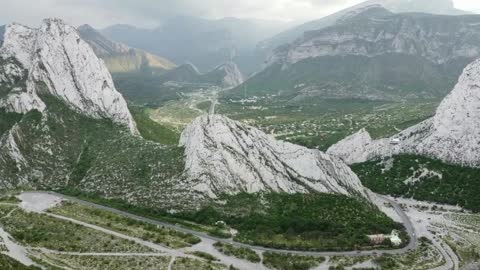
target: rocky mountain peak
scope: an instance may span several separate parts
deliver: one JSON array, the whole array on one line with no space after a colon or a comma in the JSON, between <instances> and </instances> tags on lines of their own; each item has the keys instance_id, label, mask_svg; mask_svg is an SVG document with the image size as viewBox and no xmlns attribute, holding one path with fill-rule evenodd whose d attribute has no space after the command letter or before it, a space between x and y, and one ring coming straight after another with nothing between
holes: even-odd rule
<instances>
[{"instance_id":1,"label":"rocky mountain peak","mask_svg":"<svg viewBox=\"0 0 480 270\"><path fill-rule=\"evenodd\" d=\"M243 83L244 81L244 77L238 67L233 61L229 61L219 66L212 71L215 72L220 72L224 74L223 76L223 80L222 82L224 87L235 87Z\"/></svg>"},{"instance_id":2,"label":"rocky mountain peak","mask_svg":"<svg viewBox=\"0 0 480 270\"><path fill-rule=\"evenodd\" d=\"M4 41L0 50L0 59L10 62L0 75L0 83L10 90L0 100L0 106L19 113L25 113L34 109L43 112L47 107L39 96L39 82L44 84L48 93L62 100L76 111L95 118L108 118L129 128L133 134L137 132L133 118L122 95L116 90L111 76L102 60L98 59L94 52L86 42L82 40L75 28L66 24L61 19L45 19L40 27L35 29L18 24L7 25L4 36ZM22 74L25 81L24 85L8 85L10 77Z\"/></svg>"},{"instance_id":3,"label":"rocky mountain peak","mask_svg":"<svg viewBox=\"0 0 480 270\"><path fill-rule=\"evenodd\" d=\"M330 148L327 153L338 157L351 164L364 162L371 159L403 153L424 155L451 163L468 166L479 167L480 163L480 60L476 60L465 68L457 84L453 90L442 102L438 108L434 117L405 130L394 136L387 139L373 140L363 131L346 138Z\"/></svg>"},{"instance_id":4,"label":"rocky mountain peak","mask_svg":"<svg viewBox=\"0 0 480 270\"><path fill-rule=\"evenodd\" d=\"M193 183L194 189L211 197L224 193L232 194L242 192L254 193L267 191L297 193L317 192L332 193L368 198L368 194L355 174L340 160L325 154L319 151L276 140L272 137L255 128L219 115L203 115L197 119L185 129L181 136L180 145L185 147L186 165L186 178Z\"/></svg>"}]
</instances>

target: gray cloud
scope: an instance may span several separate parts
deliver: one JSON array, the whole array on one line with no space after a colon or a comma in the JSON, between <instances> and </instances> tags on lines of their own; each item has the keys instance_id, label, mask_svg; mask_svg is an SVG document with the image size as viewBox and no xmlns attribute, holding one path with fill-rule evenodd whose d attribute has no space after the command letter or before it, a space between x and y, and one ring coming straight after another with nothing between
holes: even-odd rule
<instances>
[{"instance_id":1,"label":"gray cloud","mask_svg":"<svg viewBox=\"0 0 480 270\"><path fill-rule=\"evenodd\" d=\"M303 20L321 17L342 8L363 1L361 0L244 0L240 1L226 0L106 0L0 0L0 23L19 22L31 25L37 25L44 17L60 17L73 24L89 23L99 27L117 23L125 23L143 26L152 26L160 24L165 18L179 15L196 16L206 18L213 18L234 17L289 21L296 20Z\"/></svg>"},{"instance_id":2,"label":"gray cloud","mask_svg":"<svg viewBox=\"0 0 480 270\"><path fill-rule=\"evenodd\" d=\"M36 26L45 17L60 17L73 24L89 23L100 28L111 24L120 23L132 24L140 26L154 26L160 24L162 20L172 16L181 15L196 16L206 18L216 18L231 17L252 18L289 21L296 20L307 20L321 17L346 7L364 1L362 0L34 0L0 0L0 24L7 23L14 21ZM473 0L456 0L460 5ZM471 8L480 8L480 2L479 3Z\"/></svg>"}]
</instances>

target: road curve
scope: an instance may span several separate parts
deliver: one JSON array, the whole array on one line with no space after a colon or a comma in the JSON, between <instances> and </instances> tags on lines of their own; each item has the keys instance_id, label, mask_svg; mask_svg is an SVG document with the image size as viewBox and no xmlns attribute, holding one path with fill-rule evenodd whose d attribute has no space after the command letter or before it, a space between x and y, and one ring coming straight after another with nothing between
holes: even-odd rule
<instances>
[{"instance_id":1,"label":"road curve","mask_svg":"<svg viewBox=\"0 0 480 270\"><path fill-rule=\"evenodd\" d=\"M219 242L233 245L239 247L243 247L262 252L267 251L289 254L312 256L343 256L352 257L376 255L381 255L386 254L390 255L403 254L416 248L418 243L417 235L415 233L414 228L412 223L399 204L392 199L379 195L377 195L390 203L402 220L407 232L410 237L410 241L408 245L400 249L382 250L350 251L339 252L335 251L315 252L317 251L303 251L280 249L268 248L259 246L255 246L237 242L229 239L224 239L209 235L205 233L196 231L182 227L178 225L168 223L132 214L124 211L109 207L86 201L73 197L53 192L39 192L28 192L26 193L45 194L53 195L60 198L102 210L117 214L137 220L155 225L157 225L194 235L202 239L208 239Z\"/></svg>"}]
</instances>

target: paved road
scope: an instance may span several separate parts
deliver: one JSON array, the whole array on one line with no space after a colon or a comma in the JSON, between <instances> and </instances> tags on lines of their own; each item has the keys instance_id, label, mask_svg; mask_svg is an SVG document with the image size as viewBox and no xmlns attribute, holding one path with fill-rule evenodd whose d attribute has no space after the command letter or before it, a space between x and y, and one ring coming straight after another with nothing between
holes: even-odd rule
<instances>
[{"instance_id":1,"label":"paved road","mask_svg":"<svg viewBox=\"0 0 480 270\"><path fill-rule=\"evenodd\" d=\"M215 241L235 245L233 246L249 248L256 251L269 251L289 254L313 256L347 256L351 257L388 254L391 255L402 254L414 249L417 247L418 240L412 223L399 204L389 198L381 196L385 200L389 202L401 218L408 234L409 234L411 240L407 246L401 249L383 250L354 251L338 252L334 251L330 252L301 251L267 248L259 246L255 246L237 242L229 239L224 239L212 236L205 233L196 231L182 227L178 225L164 222L132 214L124 211L86 201L73 197L53 192L34 192L32 193L48 194L57 196L64 199L84 205L107 211L134 219L140 221L173 229L182 232L191 234L203 239L209 239Z\"/></svg>"}]
</instances>

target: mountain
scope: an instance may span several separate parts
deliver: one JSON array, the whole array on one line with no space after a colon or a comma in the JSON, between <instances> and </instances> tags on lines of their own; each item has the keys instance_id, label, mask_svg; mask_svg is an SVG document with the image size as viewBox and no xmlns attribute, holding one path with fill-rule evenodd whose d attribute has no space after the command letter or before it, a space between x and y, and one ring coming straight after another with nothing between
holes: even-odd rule
<instances>
[{"instance_id":1,"label":"mountain","mask_svg":"<svg viewBox=\"0 0 480 270\"><path fill-rule=\"evenodd\" d=\"M363 188L355 174L341 161L317 151L277 141L258 130L220 116L201 116L183 132L180 146L164 145L144 140L139 133L124 99L116 90L107 69L88 44L80 38L76 29L57 19L47 19L37 30L16 24L7 26L0 55L0 190L21 188L51 190L77 194L94 194L105 198L122 200L136 206L178 211L195 209L224 193L235 194L242 192L315 192L334 193L369 200L369 192ZM184 69L199 75L193 66L188 66ZM215 71L232 69L228 64ZM221 173L230 172L231 179Z\"/></svg>"},{"instance_id":2,"label":"mountain","mask_svg":"<svg viewBox=\"0 0 480 270\"><path fill-rule=\"evenodd\" d=\"M244 77L235 63L231 62L227 62L206 73L201 73L194 64L188 63L180 66L171 70L159 73L145 72L118 74L114 75L115 82L119 90L125 95L127 99L136 103L154 105L156 106L168 101L178 99L181 95L208 88L231 88L240 85L243 81Z\"/></svg>"},{"instance_id":3,"label":"mountain","mask_svg":"<svg viewBox=\"0 0 480 270\"><path fill-rule=\"evenodd\" d=\"M112 41L104 36L99 32L89 25L83 25L78 28L80 35L92 48L97 56L104 60L110 72L114 73L123 72L132 72L141 70L142 68L146 68L164 70L169 70L177 67L171 61L142 50L131 48L124 44Z\"/></svg>"},{"instance_id":4,"label":"mountain","mask_svg":"<svg viewBox=\"0 0 480 270\"><path fill-rule=\"evenodd\" d=\"M159 207L181 209L197 207L201 199L180 181L184 166L183 149L147 141L140 136L125 100L116 90L104 62L97 57L89 44L81 39L76 29L57 19L46 19L37 30L18 24L7 25L4 37L4 42L0 50L0 190L20 188L58 190L64 192L80 192L100 195L104 197L121 199L145 207Z\"/></svg>"},{"instance_id":5,"label":"mountain","mask_svg":"<svg viewBox=\"0 0 480 270\"><path fill-rule=\"evenodd\" d=\"M198 118L183 131L179 145L185 148L186 168L186 176L192 183L195 190L205 193L213 197L223 193L234 194L241 192L255 193L265 192L306 193L310 192L333 193L360 197L368 199L369 195L361 184L359 179L344 163L317 150L312 150L299 146L277 140L257 129L219 115L205 115Z\"/></svg>"},{"instance_id":6,"label":"mountain","mask_svg":"<svg viewBox=\"0 0 480 270\"><path fill-rule=\"evenodd\" d=\"M327 153L338 157L350 164L363 162L381 157L386 157L398 154L411 154L422 155L441 160L445 162L466 166L479 167L480 163L480 67L480 60L476 60L465 68L452 92L440 104L434 117L403 131L389 139L372 140L368 133L364 130L345 139L330 148Z\"/></svg>"},{"instance_id":7,"label":"mountain","mask_svg":"<svg viewBox=\"0 0 480 270\"><path fill-rule=\"evenodd\" d=\"M206 74L206 77L208 77L207 81L209 80L216 81L216 85L217 84L225 88L229 88L238 86L244 82L244 77L240 71L237 65L233 62L227 62L220 65L213 70Z\"/></svg>"},{"instance_id":8,"label":"mountain","mask_svg":"<svg viewBox=\"0 0 480 270\"><path fill-rule=\"evenodd\" d=\"M166 82L169 83L173 82L177 83L200 84L207 84L220 87L227 88L235 87L243 83L243 76L236 64L233 62L227 62L204 74L201 73L195 65L189 63L182 65L177 68L159 76Z\"/></svg>"},{"instance_id":9,"label":"mountain","mask_svg":"<svg viewBox=\"0 0 480 270\"><path fill-rule=\"evenodd\" d=\"M270 51L282 45L290 43L301 37L305 32L323 29L332 26L345 19L355 14L359 10L372 5L380 5L389 10L395 13L413 12L417 12L444 15L464 15L469 13L455 8L452 0L441 0L437 1L423 0L369 0L340 11L333 14L317 20L311 21L287 30L259 43L259 48L268 51Z\"/></svg>"},{"instance_id":10,"label":"mountain","mask_svg":"<svg viewBox=\"0 0 480 270\"><path fill-rule=\"evenodd\" d=\"M88 44L79 37L75 29L58 20L50 19L43 22L40 28L33 29L17 24L13 24L6 27L3 43L0 52L0 56L2 60L0 108L5 108L8 112L25 113L34 110L42 112L46 109L46 103L39 97L43 94L49 94L66 103L71 109L94 118L108 118L119 124L126 126L133 133L137 132L133 119L122 96L116 90L110 74L101 61L95 55ZM45 87L39 87L40 83Z\"/></svg>"},{"instance_id":11,"label":"mountain","mask_svg":"<svg viewBox=\"0 0 480 270\"><path fill-rule=\"evenodd\" d=\"M113 40L121 42L136 48L140 48L153 53L167 57L177 63L193 62L203 72L210 70L222 63L233 60L239 64L241 70L246 73L255 72L264 60L256 54L256 47L257 43L285 29L289 25L281 22L227 18L216 20L210 20L193 17L180 16L166 20L160 27L153 29L142 29L126 25L115 25L103 30L102 33Z\"/></svg>"},{"instance_id":12,"label":"mountain","mask_svg":"<svg viewBox=\"0 0 480 270\"><path fill-rule=\"evenodd\" d=\"M432 98L443 98L454 85L463 68L480 54L480 15L451 16L416 13L395 14L375 4L363 9L339 23L321 30L306 32L303 37L290 44L277 48L268 62L268 66L245 83L251 95L270 95L274 94L288 96L294 100L302 100L313 97L324 98L350 98L397 101L407 99ZM244 87L240 87L230 95L240 97Z\"/></svg>"}]
</instances>

